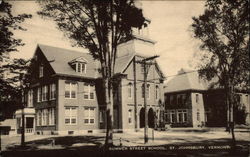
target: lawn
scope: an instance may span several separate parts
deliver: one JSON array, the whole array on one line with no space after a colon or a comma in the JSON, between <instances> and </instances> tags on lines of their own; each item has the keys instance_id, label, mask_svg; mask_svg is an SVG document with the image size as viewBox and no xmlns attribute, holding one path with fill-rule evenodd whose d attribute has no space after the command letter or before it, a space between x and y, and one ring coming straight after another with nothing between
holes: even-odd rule
<instances>
[{"instance_id":1,"label":"lawn","mask_svg":"<svg viewBox=\"0 0 250 157\"><path fill-rule=\"evenodd\" d=\"M205 133L186 133L180 134L160 133L156 134L154 141L151 138L147 145L143 144L143 133L135 133L133 134L114 134L114 144L117 146L111 147L106 151L103 146L104 136L67 136L53 137L27 142L25 147L23 148L17 145L12 145L7 147L7 151L3 152L3 157L30 157L28 156L37 157L64 157L68 157L99 156L113 156L118 157L127 156L134 156L138 157L143 156L176 156L191 157L196 156L203 157L207 156L216 157L224 156L237 157L248 157L249 151L249 140L245 139L250 136L246 133L238 135L237 145L236 149L232 151L230 144L230 136L224 136L228 134L221 135L220 138L217 134ZM138 144L137 147L133 145Z\"/></svg>"}]
</instances>

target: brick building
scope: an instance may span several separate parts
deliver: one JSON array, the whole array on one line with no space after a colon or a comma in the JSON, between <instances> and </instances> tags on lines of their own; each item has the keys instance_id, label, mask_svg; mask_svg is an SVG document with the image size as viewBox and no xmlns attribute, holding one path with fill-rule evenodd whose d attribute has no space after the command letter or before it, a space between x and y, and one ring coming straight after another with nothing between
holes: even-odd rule
<instances>
[{"instance_id":1,"label":"brick building","mask_svg":"<svg viewBox=\"0 0 250 157\"><path fill-rule=\"evenodd\" d=\"M53 133L66 134L78 134L105 131L106 122L102 91L100 86L101 82L101 76L98 70L100 66L98 61L94 60L90 54L39 44L35 51L31 66L31 78L29 96L30 104L35 110L35 132L38 134L49 134ZM118 131L125 131L134 130L144 126L144 119L145 111L143 106L144 102L143 85L143 66L136 62L150 56L143 55L154 53L154 46L155 42L149 39L147 33L146 28L144 28L144 35L141 31L135 31L133 39L118 46L118 52L116 68L115 70L117 83L114 87L114 129ZM164 77L156 61L153 60L148 72L147 83L147 98L149 121L149 126L152 127L159 122L160 110L160 106L164 99L163 82Z\"/></svg>"},{"instance_id":2,"label":"brick building","mask_svg":"<svg viewBox=\"0 0 250 157\"><path fill-rule=\"evenodd\" d=\"M215 88L211 88L211 83L209 83L200 78L199 77L197 71L189 71L182 68L175 77L168 82L167 82L164 90L165 92L165 111L166 123L172 125L172 127L198 127L206 125L207 126L227 126L227 107L225 101L225 95L223 89ZM250 124L250 118L249 95L246 91L245 93L241 91L238 94L239 98L240 108L244 108L246 114L243 120L245 124ZM238 118L242 116L242 115L235 116L236 123Z\"/></svg>"}]
</instances>

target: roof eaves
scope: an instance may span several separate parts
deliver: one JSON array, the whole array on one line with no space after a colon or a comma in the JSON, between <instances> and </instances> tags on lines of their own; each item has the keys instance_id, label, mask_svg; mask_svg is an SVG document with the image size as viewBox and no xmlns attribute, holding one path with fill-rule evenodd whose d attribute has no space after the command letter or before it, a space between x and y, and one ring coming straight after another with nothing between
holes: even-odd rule
<instances>
[{"instance_id":1,"label":"roof eaves","mask_svg":"<svg viewBox=\"0 0 250 157\"><path fill-rule=\"evenodd\" d=\"M71 77L78 78L91 79L96 79L99 77L89 77L83 76L73 75L67 74L57 73L51 76L60 76Z\"/></svg>"}]
</instances>

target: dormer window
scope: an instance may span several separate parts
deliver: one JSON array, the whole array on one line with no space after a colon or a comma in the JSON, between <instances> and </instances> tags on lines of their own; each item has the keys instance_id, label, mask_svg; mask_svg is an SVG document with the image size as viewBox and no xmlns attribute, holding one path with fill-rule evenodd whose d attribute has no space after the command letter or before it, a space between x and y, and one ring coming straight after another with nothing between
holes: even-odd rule
<instances>
[{"instance_id":1,"label":"dormer window","mask_svg":"<svg viewBox=\"0 0 250 157\"><path fill-rule=\"evenodd\" d=\"M82 57L77 57L79 58L76 58L69 62L69 63L74 70L78 73L86 73L87 67L87 60Z\"/></svg>"},{"instance_id":2,"label":"dormer window","mask_svg":"<svg viewBox=\"0 0 250 157\"><path fill-rule=\"evenodd\" d=\"M76 68L76 72L81 73L86 73L86 63L77 63L75 64Z\"/></svg>"}]
</instances>

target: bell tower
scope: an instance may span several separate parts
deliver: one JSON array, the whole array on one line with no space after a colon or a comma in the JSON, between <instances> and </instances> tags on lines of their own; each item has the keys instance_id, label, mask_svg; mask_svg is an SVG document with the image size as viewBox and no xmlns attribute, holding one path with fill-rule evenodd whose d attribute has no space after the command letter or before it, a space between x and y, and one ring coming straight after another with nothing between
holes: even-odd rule
<instances>
[{"instance_id":1,"label":"bell tower","mask_svg":"<svg viewBox=\"0 0 250 157\"><path fill-rule=\"evenodd\" d=\"M150 39L150 26L151 20L147 18L145 18L145 21L142 27L143 28L132 28L132 34L133 38L130 40L126 42L119 45L118 46L118 53L117 57L128 56L126 55L134 54L138 54L144 56L150 56L155 55L155 51L154 46L156 42L155 40ZM135 1L135 5L136 7L141 9L142 7L142 3L138 1Z\"/></svg>"}]
</instances>

